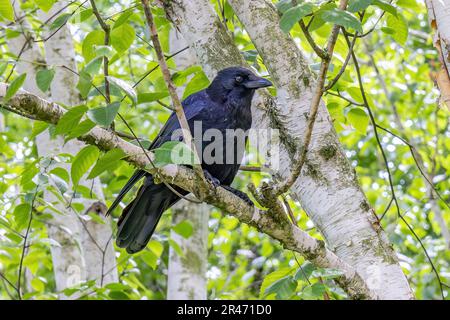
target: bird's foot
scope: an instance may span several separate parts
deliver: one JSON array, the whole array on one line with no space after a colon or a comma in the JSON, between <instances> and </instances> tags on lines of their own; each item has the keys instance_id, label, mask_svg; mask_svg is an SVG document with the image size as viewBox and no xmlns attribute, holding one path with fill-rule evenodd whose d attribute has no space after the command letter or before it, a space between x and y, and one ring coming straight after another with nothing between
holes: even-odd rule
<instances>
[{"instance_id":1,"label":"bird's foot","mask_svg":"<svg viewBox=\"0 0 450 320\"><path fill-rule=\"evenodd\" d=\"M203 172L206 179L209 182L216 188L219 186L220 186L220 181L209 173L207 170L203 169Z\"/></svg>"},{"instance_id":2,"label":"bird's foot","mask_svg":"<svg viewBox=\"0 0 450 320\"><path fill-rule=\"evenodd\" d=\"M247 194L241 191L236 189L229 186L223 185L220 186L229 191L243 200L248 204L251 206L254 206L254 204L250 198L249 198Z\"/></svg>"}]
</instances>

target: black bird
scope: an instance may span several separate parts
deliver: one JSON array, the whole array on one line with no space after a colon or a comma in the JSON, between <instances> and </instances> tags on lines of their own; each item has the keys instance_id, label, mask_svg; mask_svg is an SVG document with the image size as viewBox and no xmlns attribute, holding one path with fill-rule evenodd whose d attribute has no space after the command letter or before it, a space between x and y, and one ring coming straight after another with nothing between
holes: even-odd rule
<instances>
[{"instance_id":1,"label":"black bird","mask_svg":"<svg viewBox=\"0 0 450 320\"><path fill-rule=\"evenodd\" d=\"M194 122L201 121L203 133L208 129L218 129L224 136L227 129L240 129L246 131L250 129L252 120L251 111L251 101L256 89L271 86L271 82L256 75L248 69L240 67L229 67L219 72L208 88L191 95L184 100L182 105L192 133L194 130ZM145 177L144 181L133 201L127 205L119 219L118 224L117 245L126 249L128 253L135 253L145 248L151 237L163 212L177 202L181 198L163 184L155 184L152 175L142 170L137 170L123 188L109 209L107 215L114 210L128 191L141 179ZM246 194L230 187L233 180L239 168L243 154L236 153L236 148L234 148L234 160L226 162L226 139L224 138L222 147L224 154L222 163L207 163L202 160L202 167L206 177L216 185L220 185L244 199L251 202ZM154 149L159 147L165 142L175 139L172 134L175 130L180 129L179 121L173 112L149 148ZM214 141L202 141L197 148L199 152ZM170 185L178 192L183 195L189 193L180 188ZM245 142L247 137L242 137L245 141L234 141L234 145Z\"/></svg>"}]
</instances>

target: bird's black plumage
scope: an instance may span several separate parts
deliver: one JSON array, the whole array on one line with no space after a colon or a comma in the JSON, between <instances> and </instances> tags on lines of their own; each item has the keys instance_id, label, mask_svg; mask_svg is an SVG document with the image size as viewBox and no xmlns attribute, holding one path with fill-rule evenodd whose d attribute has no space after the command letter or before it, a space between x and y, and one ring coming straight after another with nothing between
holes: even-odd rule
<instances>
[{"instance_id":1,"label":"bird's black plumage","mask_svg":"<svg viewBox=\"0 0 450 320\"><path fill-rule=\"evenodd\" d=\"M240 129L246 131L251 128L251 101L256 89L272 85L269 80L255 76L250 70L239 67L232 67L220 71L208 88L191 95L182 102L183 108L192 133L194 130L194 122L201 122L202 133L209 129L217 129L225 136L227 129ZM146 177L135 198L123 211L118 223L117 246L125 248L130 253L134 253L143 249L150 239L163 212L177 202L180 198L163 184L156 184L151 175L142 170L137 170L120 192L108 211L108 213L115 209L122 199L138 181ZM202 162L202 167L209 176L231 191L234 190L230 186L238 170L242 159L242 154L235 154L233 160L226 163ZM180 127L177 117L173 112L149 148L156 149L164 143L173 139L172 133ZM199 152L204 150L212 141L201 141L198 147ZM184 195L188 193L178 187L173 186L179 193ZM225 139L222 152L226 153ZM242 196L242 193L236 190L236 193ZM236 145L243 141L235 141ZM224 153L223 162L227 157Z\"/></svg>"}]
</instances>

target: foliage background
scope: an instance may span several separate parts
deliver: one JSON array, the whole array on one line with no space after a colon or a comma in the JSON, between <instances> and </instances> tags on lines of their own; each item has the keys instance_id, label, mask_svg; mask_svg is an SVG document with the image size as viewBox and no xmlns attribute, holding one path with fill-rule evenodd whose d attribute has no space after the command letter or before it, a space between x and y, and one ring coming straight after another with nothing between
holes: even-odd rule
<instances>
[{"instance_id":1,"label":"foliage background","mask_svg":"<svg viewBox=\"0 0 450 320\"><path fill-rule=\"evenodd\" d=\"M449 197L450 149L449 113L445 106L441 106L433 77L439 63L432 39L425 6L421 1L400 0L392 2L397 11L397 17L373 5L367 7L362 22L366 36L357 39L354 50L360 64L363 83L377 124L415 144L442 198L438 203L446 221L450 221ZM402 266L419 300L441 298L441 291L448 291L450 253L435 221L425 183L407 145L398 138L382 129L378 130L392 177L392 186L399 204L391 203L392 193L385 164L367 110L360 106L361 100L354 65L351 61L336 85L324 97L348 157L358 174L361 185L399 255ZM57 176L63 185L69 181L71 173L45 172L49 159L38 158L32 137L44 129L54 133L55 129L1 110L5 116L6 128L0 135L0 271L4 277L16 282L22 251L23 238L30 216L30 202L36 204L31 225L30 244L23 264L29 271L30 288L24 299L57 299L49 247L56 244L47 237L45 223L50 215L43 210L54 207L42 201L42 189L49 188L48 179ZM333 270L318 270L265 235L212 208L209 224L208 259L208 299L290 298L303 299L345 298L345 294L332 283ZM133 85L150 70L154 70L136 86L138 102L135 107L127 97L120 105L120 112L139 136L151 141L171 113L161 105L171 103L150 42L139 1L123 0L119 1L97 0L97 5L103 17L113 26L110 67L110 75ZM171 217L170 210L163 217L149 247L141 253L131 256L122 250L116 249L120 282L101 288L91 282L64 293L70 294L80 290L82 299L164 299L166 295L168 252L170 241ZM106 105L102 96L90 85L90 81L103 91L103 78L95 45L102 45L103 34L87 2L74 1L68 6L67 15L60 14L44 26L35 13L39 9L47 10L53 1L32 0L23 5L35 39L40 39L44 28L56 29L67 20L73 34L79 71L90 73L87 81L80 80L79 88L84 95L84 104L90 109ZM267 72L248 36L226 2L213 0L212 3L247 61L264 76ZM108 205L134 170L131 166L118 160L100 175ZM181 70L169 59L176 86L187 85L183 97L207 86L209 82L199 66ZM5 81L12 71L12 80L20 76L12 70L17 57L8 52L7 39L19 33L12 24L0 29L0 81ZM168 56L174 53L169 46L169 33L172 27L161 8L153 7L158 30L165 52ZM340 34L328 78L332 79L340 69L349 50L344 37ZM320 61L307 43L299 26L295 25L290 32L304 52L309 56L312 70L317 70ZM333 24L312 22L310 30L317 43L323 47ZM300 227L321 238L297 202L289 199ZM234 184L244 191L249 180L257 184L267 177L264 173L240 172ZM1 278L0 299L17 299L16 292ZM174 228L186 238L195 227L186 222ZM112 86L113 101L120 101L124 93L118 86ZM115 120L116 130L128 132L121 120ZM72 162L75 155L62 155L56 160ZM48 73L59 66L41 66ZM328 4L324 1L312 1L322 8ZM90 192L82 188L76 191L90 197ZM398 118L404 127L403 131L398 124ZM80 214L85 208L75 208ZM89 168L80 168L85 173Z\"/></svg>"}]
</instances>

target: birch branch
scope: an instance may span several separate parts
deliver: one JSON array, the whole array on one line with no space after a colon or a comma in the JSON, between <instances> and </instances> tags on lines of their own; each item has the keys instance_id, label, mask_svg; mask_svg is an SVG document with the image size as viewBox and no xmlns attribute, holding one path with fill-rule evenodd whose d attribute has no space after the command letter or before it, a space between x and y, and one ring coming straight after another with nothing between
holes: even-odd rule
<instances>
[{"instance_id":1,"label":"birch branch","mask_svg":"<svg viewBox=\"0 0 450 320\"><path fill-rule=\"evenodd\" d=\"M236 217L242 222L254 227L264 233L281 242L284 248L298 252L319 267L338 269L344 273L335 280L353 299L376 299L377 295L373 291L369 290L366 284L353 267L349 265L324 246L324 242L314 238L304 231L298 228L289 221L282 207L278 201L274 201L273 206L269 211L261 210L249 205L243 200L221 187L213 188L202 183L194 171L188 168L171 164L158 168L150 166L149 156L152 160L154 156L150 151L144 154L142 149L121 139L112 132L95 126L92 130L78 139L91 145L95 145L100 149L105 151L117 148L121 149L126 155L125 161L147 171L156 177L167 181L195 194L198 198ZM59 120L65 113L65 109L57 104L49 102L24 90L20 90L17 94L5 104L19 113L33 114L36 119L52 124L57 124ZM0 83L0 100L5 96L8 84Z\"/></svg>"},{"instance_id":2,"label":"birch branch","mask_svg":"<svg viewBox=\"0 0 450 320\"><path fill-rule=\"evenodd\" d=\"M171 77L161 45L152 13L149 4L148 0L141 0L144 10L144 11L150 31L150 33L154 48L156 52L159 64L161 70L174 106L176 115L183 131L183 136L186 144L192 148L195 158L194 170L202 179L201 183L205 182L205 177L202 170L199 159L199 154L196 149L196 146L193 140L187 120L180 100L176 91L175 85L173 83Z\"/></svg>"}]
</instances>

